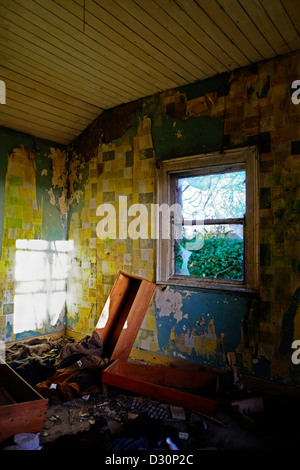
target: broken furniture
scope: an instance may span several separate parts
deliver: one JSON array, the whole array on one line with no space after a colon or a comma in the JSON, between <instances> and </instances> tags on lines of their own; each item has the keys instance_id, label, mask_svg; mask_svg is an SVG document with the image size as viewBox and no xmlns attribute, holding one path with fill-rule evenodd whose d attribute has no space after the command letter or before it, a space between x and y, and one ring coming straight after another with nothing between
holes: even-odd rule
<instances>
[{"instance_id":1,"label":"broken furniture","mask_svg":"<svg viewBox=\"0 0 300 470\"><path fill-rule=\"evenodd\" d=\"M120 271L98 321L95 330L103 341L103 355L111 359L112 363L102 371L102 384L135 392L174 405L182 406L193 410L212 414L216 413L217 403L214 397L216 392L218 378L217 374L197 369L182 369L130 363L127 361L133 345L156 288L155 284L147 280L138 277L132 276Z\"/></svg>"},{"instance_id":2,"label":"broken furniture","mask_svg":"<svg viewBox=\"0 0 300 470\"><path fill-rule=\"evenodd\" d=\"M216 374L195 369L190 369L186 370L148 365L121 362L117 360L102 372L102 383L135 392L172 405L181 406L185 408L214 415L217 407L217 402L213 399L204 397L203 392L207 395L214 396L216 392L217 384L217 378Z\"/></svg>"},{"instance_id":3,"label":"broken furniture","mask_svg":"<svg viewBox=\"0 0 300 470\"><path fill-rule=\"evenodd\" d=\"M12 436L21 433L31 433L41 431L44 427L47 413L48 399L45 399L25 381L6 363L0 363L0 443Z\"/></svg>"}]
</instances>

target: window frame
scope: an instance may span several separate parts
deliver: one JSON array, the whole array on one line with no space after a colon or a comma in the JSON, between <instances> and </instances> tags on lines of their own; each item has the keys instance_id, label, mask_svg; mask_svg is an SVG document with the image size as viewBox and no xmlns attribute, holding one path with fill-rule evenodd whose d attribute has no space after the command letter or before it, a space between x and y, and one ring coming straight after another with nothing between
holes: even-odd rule
<instances>
[{"instance_id":1,"label":"window frame","mask_svg":"<svg viewBox=\"0 0 300 470\"><path fill-rule=\"evenodd\" d=\"M158 204L168 204L170 208L177 201L176 180L183 175L193 176L203 174L223 173L241 169L246 171L246 212L244 222L244 280L216 279L184 276L175 274L174 255L174 218L170 216L170 239L165 239L161 236L162 230L161 224L158 220L157 265L156 275L158 284L215 289L225 289L241 291L258 291L259 273L258 257L259 253L259 226L258 153L256 147L245 147L221 152L174 158L161 161L158 168L158 181L157 192Z\"/></svg>"}]
</instances>

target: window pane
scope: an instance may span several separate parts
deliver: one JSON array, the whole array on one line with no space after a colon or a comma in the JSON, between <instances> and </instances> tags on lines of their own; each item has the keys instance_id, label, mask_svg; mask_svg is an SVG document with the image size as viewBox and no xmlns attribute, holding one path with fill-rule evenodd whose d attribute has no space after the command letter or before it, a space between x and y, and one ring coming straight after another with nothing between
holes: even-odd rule
<instances>
[{"instance_id":1,"label":"window pane","mask_svg":"<svg viewBox=\"0 0 300 470\"><path fill-rule=\"evenodd\" d=\"M179 202L182 206L182 214L184 219L196 219L200 220L207 219L244 218L246 204L245 187L245 171L238 171L236 172L179 178L177 187L179 198Z\"/></svg>"},{"instance_id":2,"label":"window pane","mask_svg":"<svg viewBox=\"0 0 300 470\"><path fill-rule=\"evenodd\" d=\"M175 274L202 278L236 280L243 280L244 276L243 259L244 248L243 235L243 224L225 225L206 225L184 226L182 230L182 238L175 241Z\"/></svg>"}]
</instances>

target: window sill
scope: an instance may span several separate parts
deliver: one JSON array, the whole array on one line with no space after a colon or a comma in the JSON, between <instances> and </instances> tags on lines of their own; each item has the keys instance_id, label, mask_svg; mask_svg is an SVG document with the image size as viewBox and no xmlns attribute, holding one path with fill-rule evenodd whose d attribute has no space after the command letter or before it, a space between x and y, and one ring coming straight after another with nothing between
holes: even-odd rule
<instances>
[{"instance_id":1,"label":"window sill","mask_svg":"<svg viewBox=\"0 0 300 470\"><path fill-rule=\"evenodd\" d=\"M191 280L187 281L179 279L174 278L173 280L172 278L165 282L163 281L156 281L157 286L171 286L192 288L196 288L200 290L213 291L226 291L232 293L242 293L254 295L259 295L259 290L248 288L244 286L240 286L229 284L228 285L222 284L204 283L197 280Z\"/></svg>"}]
</instances>

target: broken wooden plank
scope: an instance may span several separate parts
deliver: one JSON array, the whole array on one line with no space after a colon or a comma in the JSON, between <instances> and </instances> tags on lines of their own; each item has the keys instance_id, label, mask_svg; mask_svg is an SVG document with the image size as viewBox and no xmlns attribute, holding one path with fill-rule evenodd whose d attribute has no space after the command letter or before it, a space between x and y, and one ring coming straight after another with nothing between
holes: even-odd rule
<instances>
[{"instance_id":1,"label":"broken wooden plank","mask_svg":"<svg viewBox=\"0 0 300 470\"><path fill-rule=\"evenodd\" d=\"M208 398L192 393L188 393L168 386L155 383L153 376L153 371L155 367L146 365L145 368L149 368L149 374L146 381L130 376L130 371L134 374L134 364L130 364L130 370L125 368L129 363L122 363L115 361L106 369L102 371L102 383L104 384L131 391L150 397L159 401L166 402L172 405L181 406L188 409L196 411L205 412L213 415L216 413L217 403L214 399ZM170 373L170 369L164 369L158 367L156 372L161 378L160 382L169 383L163 375ZM176 385L187 386L184 382L180 383L177 378ZM178 374L190 371L178 371L177 369ZM202 379L202 385L206 384ZM175 380L176 372L173 377ZM175 370L171 370L173 374Z\"/></svg>"}]
</instances>

